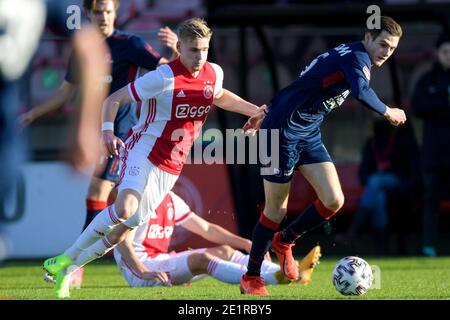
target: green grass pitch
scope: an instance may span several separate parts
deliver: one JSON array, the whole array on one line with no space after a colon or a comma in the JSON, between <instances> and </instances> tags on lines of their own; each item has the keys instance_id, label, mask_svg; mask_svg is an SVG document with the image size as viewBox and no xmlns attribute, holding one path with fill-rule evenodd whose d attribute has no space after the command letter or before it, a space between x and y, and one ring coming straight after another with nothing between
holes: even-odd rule
<instances>
[{"instance_id":1,"label":"green grass pitch","mask_svg":"<svg viewBox=\"0 0 450 320\"><path fill-rule=\"evenodd\" d=\"M136 300L146 299L155 300L163 299L170 300L201 300L205 299L218 300L236 300L240 299L251 300L280 299L284 300L325 299L354 299L358 300L411 299L427 300L432 299L450 299L450 257L430 258L375 258L365 257L369 264L378 266L381 271L381 281L379 289L371 289L366 295L358 297L346 297L339 294L332 285L331 276L334 265L339 258L324 258L313 274L312 282L308 286L294 285L269 286L270 297L252 297L241 295L237 285L224 284L209 277L196 282L191 286L160 287L154 288L129 288L112 260L105 259L93 263L86 268L83 288L79 290L71 290L71 299L78 299L115 300L115 299ZM0 268L0 299L54 299L52 294L51 285L42 281L42 270L40 266L40 261L5 262Z\"/></svg>"}]
</instances>

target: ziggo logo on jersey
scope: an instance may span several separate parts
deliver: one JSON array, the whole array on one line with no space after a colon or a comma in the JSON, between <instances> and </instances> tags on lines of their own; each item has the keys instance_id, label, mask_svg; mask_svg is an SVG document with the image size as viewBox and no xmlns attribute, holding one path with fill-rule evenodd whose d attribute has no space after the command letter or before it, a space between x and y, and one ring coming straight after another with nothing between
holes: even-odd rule
<instances>
[{"instance_id":1,"label":"ziggo logo on jersey","mask_svg":"<svg viewBox=\"0 0 450 320\"><path fill-rule=\"evenodd\" d=\"M152 239L161 239L165 238L167 239L171 237L173 233L173 226L167 226L163 228L163 227L158 224L151 224L148 233L147 238Z\"/></svg>"},{"instance_id":2,"label":"ziggo logo on jersey","mask_svg":"<svg viewBox=\"0 0 450 320\"><path fill-rule=\"evenodd\" d=\"M178 118L191 118L200 117L206 114L210 111L211 107L210 105L206 106L191 106L188 104L181 104L176 106L176 111L175 116Z\"/></svg>"}]
</instances>

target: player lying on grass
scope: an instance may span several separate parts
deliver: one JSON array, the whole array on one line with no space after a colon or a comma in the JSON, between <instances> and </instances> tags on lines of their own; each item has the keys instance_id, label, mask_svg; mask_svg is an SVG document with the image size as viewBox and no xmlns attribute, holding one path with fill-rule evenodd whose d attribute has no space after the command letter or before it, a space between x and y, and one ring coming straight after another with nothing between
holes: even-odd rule
<instances>
[{"instance_id":1,"label":"player lying on grass","mask_svg":"<svg viewBox=\"0 0 450 320\"><path fill-rule=\"evenodd\" d=\"M169 192L149 220L128 234L125 240L114 249L114 255L121 273L131 287L170 285L177 285L189 282L197 275L209 275L219 280L227 283L238 284L245 271L249 256L242 253L236 249L249 252L251 245L251 241L236 235L215 224L210 223L194 213L184 201L176 194ZM215 247L167 253L173 233L174 226L180 226L200 236L209 241L221 245ZM297 283L308 284L315 265L319 262L320 254L320 247L316 246L298 265L300 276ZM280 270L280 266L265 259L262 265L262 276L267 284L281 284L292 283ZM141 201L146 201L147 192L145 192Z\"/></svg>"},{"instance_id":2,"label":"player lying on grass","mask_svg":"<svg viewBox=\"0 0 450 320\"><path fill-rule=\"evenodd\" d=\"M249 252L251 245L251 241L236 235L215 224L210 223L194 213L186 203L176 194L169 192L151 217L149 221L130 232L122 243L114 249L114 256L119 267L120 272L131 287L136 287L178 285L192 281L197 275L209 275L219 280L227 283L238 284L246 269L249 256L235 249ZM190 250L177 253L168 251L173 234L175 226L180 226L200 236L209 241L221 245L216 247ZM295 283L306 284L310 282L314 267L319 263L320 253L320 247L316 245L298 264L299 278ZM287 284L292 283L280 270L280 266L265 259L262 265L262 276L267 284ZM148 192L145 192L141 201L148 201ZM52 277L46 276L47 281L52 281Z\"/></svg>"}]
</instances>

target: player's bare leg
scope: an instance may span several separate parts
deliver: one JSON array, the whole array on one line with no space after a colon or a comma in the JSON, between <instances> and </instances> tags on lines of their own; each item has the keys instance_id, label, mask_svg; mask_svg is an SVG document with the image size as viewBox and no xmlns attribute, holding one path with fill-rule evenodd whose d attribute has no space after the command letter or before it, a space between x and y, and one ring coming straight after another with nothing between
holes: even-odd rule
<instances>
[{"instance_id":1,"label":"player's bare leg","mask_svg":"<svg viewBox=\"0 0 450 320\"><path fill-rule=\"evenodd\" d=\"M231 247L228 245L223 245L221 246L214 247L208 248L207 247L206 252L221 259L229 261L232 257L236 250Z\"/></svg>"},{"instance_id":2,"label":"player's bare leg","mask_svg":"<svg viewBox=\"0 0 450 320\"><path fill-rule=\"evenodd\" d=\"M95 177L92 177L88 188L88 192L87 197L90 199L94 199L100 201L106 201L108 198L110 193L113 189L114 181L108 180L103 179Z\"/></svg>"},{"instance_id":3,"label":"player's bare leg","mask_svg":"<svg viewBox=\"0 0 450 320\"><path fill-rule=\"evenodd\" d=\"M107 180L96 177L93 176L90 182L86 199L86 215L85 224L83 230L86 228L95 217L98 214L107 207L110 194L113 189L114 182L110 180Z\"/></svg>"},{"instance_id":4,"label":"player's bare leg","mask_svg":"<svg viewBox=\"0 0 450 320\"><path fill-rule=\"evenodd\" d=\"M234 284L240 283L242 277L247 268L243 265L225 259L230 259L234 250L230 246L224 245L222 246L207 249L203 252L194 252L188 256L188 266L192 275L195 276L207 274L223 282ZM267 263L272 264L271 269L267 268L261 272L261 276L265 283L274 284L281 284L275 274L280 270L278 266L272 263L268 262ZM221 257L214 255L218 253Z\"/></svg>"},{"instance_id":5,"label":"player's bare leg","mask_svg":"<svg viewBox=\"0 0 450 320\"><path fill-rule=\"evenodd\" d=\"M241 251L235 249L228 245L224 245L220 246L208 248L205 251L223 260L238 264L246 268L249 260L249 255L241 252ZM269 253L267 253L262 263L261 268L262 273L279 271L279 266L271 261Z\"/></svg>"},{"instance_id":6,"label":"player's bare leg","mask_svg":"<svg viewBox=\"0 0 450 320\"><path fill-rule=\"evenodd\" d=\"M275 235L272 245L275 252L280 248L288 252L287 256L292 246L301 235L323 223L336 213L342 206L344 201L344 197L340 185L337 173L334 164L330 162L321 162L323 163L309 164L300 166L300 171L315 190L319 199L305 209L303 213L298 216L289 226ZM285 271L283 264L281 264L282 270L288 278L292 278ZM294 266L291 258L289 267L292 269ZM283 261L278 252L277 254L281 263ZM310 259L314 260L314 255L312 254ZM299 272L297 271L297 277Z\"/></svg>"},{"instance_id":7,"label":"player's bare leg","mask_svg":"<svg viewBox=\"0 0 450 320\"><path fill-rule=\"evenodd\" d=\"M324 162L320 163L310 164L300 166L299 169L301 173L314 189L319 199L325 208L334 211L341 209L344 203L344 197L336 169L332 162Z\"/></svg>"}]
</instances>

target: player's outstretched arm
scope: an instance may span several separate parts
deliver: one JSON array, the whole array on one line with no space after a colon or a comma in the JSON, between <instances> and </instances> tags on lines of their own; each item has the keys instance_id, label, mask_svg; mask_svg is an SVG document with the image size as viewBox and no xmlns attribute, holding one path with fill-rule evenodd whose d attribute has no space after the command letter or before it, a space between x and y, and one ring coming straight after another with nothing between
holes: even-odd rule
<instances>
[{"instance_id":1,"label":"player's outstretched arm","mask_svg":"<svg viewBox=\"0 0 450 320\"><path fill-rule=\"evenodd\" d=\"M134 238L134 231L129 232L125 240L118 244L117 248L122 258L131 269L140 277L145 280L154 280L169 284L169 280L167 274L164 272L152 271L148 270L144 264L139 260L135 251L132 243Z\"/></svg>"},{"instance_id":2,"label":"player's outstretched arm","mask_svg":"<svg viewBox=\"0 0 450 320\"><path fill-rule=\"evenodd\" d=\"M244 132L247 133L253 133L260 129L261 124L264 119L267 112L267 107L266 105L262 105L259 109L257 113L248 119L243 128Z\"/></svg>"},{"instance_id":3,"label":"player's outstretched arm","mask_svg":"<svg viewBox=\"0 0 450 320\"><path fill-rule=\"evenodd\" d=\"M403 110L398 108L390 108L381 101L373 90L369 85L368 81L361 76L355 80L350 81L352 88L352 95L369 108L378 113L384 116L392 125L397 126L403 124L406 120L406 116Z\"/></svg>"},{"instance_id":4,"label":"player's outstretched arm","mask_svg":"<svg viewBox=\"0 0 450 320\"><path fill-rule=\"evenodd\" d=\"M228 245L235 249L239 249L248 252L250 252L252 242L249 240L238 236L232 233L218 225L209 222L197 215L193 213L192 217L181 224L182 227L198 235L211 242L222 245Z\"/></svg>"},{"instance_id":5,"label":"player's outstretched arm","mask_svg":"<svg viewBox=\"0 0 450 320\"><path fill-rule=\"evenodd\" d=\"M259 107L243 99L237 95L228 90L223 89L222 94L214 99L213 103L219 107L223 109L228 111L242 114L251 117L258 113Z\"/></svg>"}]
</instances>

